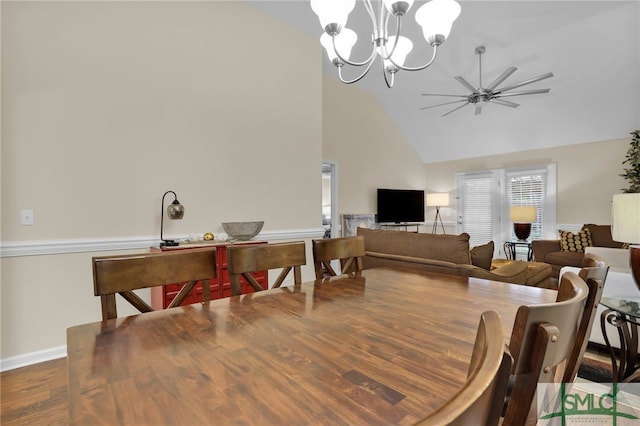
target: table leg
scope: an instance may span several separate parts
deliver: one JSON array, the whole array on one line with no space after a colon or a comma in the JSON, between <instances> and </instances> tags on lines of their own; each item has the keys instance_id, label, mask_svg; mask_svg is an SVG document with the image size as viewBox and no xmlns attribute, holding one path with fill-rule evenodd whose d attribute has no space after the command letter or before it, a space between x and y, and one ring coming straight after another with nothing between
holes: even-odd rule
<instances>
[{"instance_id":1,"label":"table leg","mask_svg":"<svg viewBox=\"0 0 640 426\"><path fill-rule=\"evenodd\" d=\"M610 343L606 329L607 319L610 314L615 316L616 312L609 309L602 312L600 320L602 333L607 347L610 353L610 356L612 368L612 382L617 384L618 380L618 376L617 357L613 348Z\"/></svg>"},{"instance_id":2,"label":"table leg","mask_svg":"<svg viewBox=\"0 0 640 426\"><path fill-rule=\"evenodd\" d=\"M637 369L638 357L638 327L636 323L632 321L628 321L627 317L619 312L607 308L601 315L601 327L603 336L606 344L609 350L612 364L612 383L634 380L640 374ZM620 345L620 359L618 364L616 353L609 340L606 328L607 323L613 325L616 329L618 333Z\"/></svg>"},{"instance_id":3,"label":"table leg","mask_svg":"<svg viewBox=\"0 0 640 426\"><path fill-rule=\"evenodd\" d=\"M515 245L508 242L505 242L503 246L505 253L506 258L510 260L515 260L516 253L515 246Z\"/></svg>"}]
</instances>

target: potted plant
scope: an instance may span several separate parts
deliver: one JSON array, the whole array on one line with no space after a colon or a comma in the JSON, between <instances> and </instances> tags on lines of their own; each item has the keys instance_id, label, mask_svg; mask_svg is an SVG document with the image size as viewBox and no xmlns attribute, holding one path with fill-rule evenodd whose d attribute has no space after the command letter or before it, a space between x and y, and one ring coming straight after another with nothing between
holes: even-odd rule
<instances>
[{"instance_id":1,"label":"potted plant","mask_svg":"<svg viewBox=\"0 0 640 426\"><path fill-rule=\"evenodd\" d=\"M629 167L624 169L624 173L620 175L626 179L629 183L629 187L626 189L622 189L624 193L640 193L640 130L631 131L632 138L629 150L627 152L625 159L622 163L623 165L627 164Z\"/></svg>"}]
</instances>

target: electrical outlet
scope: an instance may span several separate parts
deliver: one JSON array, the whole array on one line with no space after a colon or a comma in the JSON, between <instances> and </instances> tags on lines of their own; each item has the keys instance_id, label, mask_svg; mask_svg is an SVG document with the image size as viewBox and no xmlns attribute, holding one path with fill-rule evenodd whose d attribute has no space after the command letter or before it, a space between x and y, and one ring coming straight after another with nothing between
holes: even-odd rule
<instances>
[{"instance_id":1,"label":"electrical outlet","mask_svg":"<svg viewBox=\"0 0 640 426\"><path fill-rule=\"evenodd\" d=\"M33 225L34 223L34 211L29 209L25 210L21 210L21 225Z\"/></svg>"}]
</instances>

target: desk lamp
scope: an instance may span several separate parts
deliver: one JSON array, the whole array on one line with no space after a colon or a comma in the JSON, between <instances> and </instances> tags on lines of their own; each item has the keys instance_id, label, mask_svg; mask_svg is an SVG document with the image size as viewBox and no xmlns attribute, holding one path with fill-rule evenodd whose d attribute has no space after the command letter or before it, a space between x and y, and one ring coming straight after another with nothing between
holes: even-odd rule
<instances>
[{"instance_id":1,"label":"desk lamp","mask_svg":"<svg viewBox=\"0 0 640 426\"><path fill-rule=\"evenodd\" d=\"M163 230L164 208L164 204L165 198L170 192L174 197L174 201L167 208L167 214L170 219L174 220L178 220L183 218L184 212L184 208L177 199L177 194L173 191L166 191L163 195L162 199L161 214L161 241L160 246L177 246L180 244L174 240L165 240L163 237Z\"/></svg>"},{"instance_id":2,"label":"desk lamp","mask_svg":"<svg viewBox=\"0 0 640 426\"><path fill-rule=\"evenodd\" d=\"M449 205L449 193L427 193L426 198L426 205L430 207L436 207L436 214L433 226L432 233L435 234L437 230L438 220L439 220L444 234L446 234L445 230L440 213L440 207Z\"/></svg>"},{"instance_id":3,"label":"desk lamp","mask_svg":"<svg viewBox=\"0 0 640 426\"><path fill-rule=\"evenodd\" d=\"M616 194L613 196L612 211L612 238L616 241L634 244L629 247L630 259L630 265L636 285L640 290L640 243L640 213L640 193L625 193L623 194Z\"/></svg>"},{"instance_id":4,"label":"desk lamp","mask_svg":"<svg viewBox=\"0 0 640 426\"><path fill-rule=\"evenodd\" d=\"M531 228L531 223L536 221L537 210L535 206L512 206L510 210L510 218L514 225L514 233L518 239L524 241L530 236Z\"/></svg>"}]
</instances>

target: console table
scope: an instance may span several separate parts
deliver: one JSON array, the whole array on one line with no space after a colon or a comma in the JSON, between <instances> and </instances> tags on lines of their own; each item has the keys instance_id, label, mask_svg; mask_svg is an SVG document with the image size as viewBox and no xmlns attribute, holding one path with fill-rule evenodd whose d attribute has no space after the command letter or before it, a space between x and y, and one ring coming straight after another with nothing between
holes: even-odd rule
<instances>
[{"instance_id":1,"label":"console table","mask_svg":"<svg viewBox=\"0 0 640 426\"><path fill-rule=\"evenodd\" d=\"M625 298L607 297L602 297L601 304L607 308L601 315L601 327L604 339L610 352L612 364L612 379L613 383L620 382L640 381L640 360L638 354L638 328L640 325L640 296L636 298L629 297ZM620 341L620 358L618 364L618 358L615 350L611 344L605 327L607 323L616 327Z\"/></svg>"},{"instance_id":2,"label":"console table","mask_svg":"<svg viewBox=\"0 0 640 426\"><path fill-rule=\"evenodd\" d=\"M505 241L503 247L504 247L505 255L508 259L512 260L516 260L516 248L519 246L526 246L528 250L527 253L527 261L531 262L533 259L532 246L531 241L521 240L513 240L511 241Z\"/></svg>"},{"instance_id":3,"label":"console table","mask_svg":"<svg viewBox=\"0 0 640 426\"><path fill-rule=\"evenodd\" d=\"M227 253L226 246L233 244L267 244L267 241L256 241L236 242L232 243L223 241L208 243L204 242L198 243L188 243L172 247L151 247L152 252L181 250L209 248L216 249L216 278L209 280L211 299L219 299L231 296L231 288L228 270ZM177 283L168 285L151 288L151 306L156 310L167 308L185 283ZM202 302L202 282L198 282L192 291L184 300L182 305L187 305ZM268 271L264 270L253 273L254 276L263 288L268 289ZM241 278L241 288L243 294L250 293L255 291L251 285L243 278Z\"/></svg>"}]
</instances>

